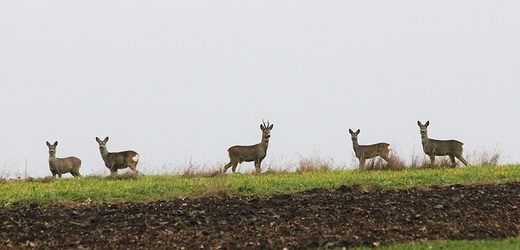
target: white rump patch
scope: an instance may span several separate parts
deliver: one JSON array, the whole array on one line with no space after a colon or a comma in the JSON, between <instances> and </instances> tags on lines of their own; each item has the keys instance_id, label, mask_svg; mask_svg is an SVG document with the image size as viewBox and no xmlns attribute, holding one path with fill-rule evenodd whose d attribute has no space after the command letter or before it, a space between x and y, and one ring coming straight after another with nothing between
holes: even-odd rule
<instances>
[{"instance_id":1,"label":"white rump patch","mask_svg":"<svg viewBox=\"0 0 520 250\"><path fill-rule=\"evenodd\" d=\"M390 145L389 144L388 149L390 151L392 149Z\"/></svg>"},{"instance_id":2,"label":"white rump patch","mask_svg":"<svg viewBox=\"0 0 520 250\"><path fill-rule=\"evenodd\" d=\"M139 154L137 154L133 157L132 156L132 160L135 162L138 162L140 157Z\"/></svg>"}]
</instances>

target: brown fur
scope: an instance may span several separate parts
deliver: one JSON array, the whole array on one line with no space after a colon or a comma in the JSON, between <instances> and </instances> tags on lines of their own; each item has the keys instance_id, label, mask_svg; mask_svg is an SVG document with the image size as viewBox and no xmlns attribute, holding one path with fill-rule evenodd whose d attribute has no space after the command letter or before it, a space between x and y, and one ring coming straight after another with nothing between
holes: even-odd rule
<instances>
[{"instance_id":1,"label":"brown fur","mask_svg":"<svg viewBox=\"0 0 520 250\"><path fill-rule=\"evenodd\" d=\"M353 148L356 156L360 162L359 170L364 170L365 160L379 156L387 162L389 161L390 144L384 142L370 145L359 145L358 140L358 135L360 132L360 128L355 132L350 129L348 130L351 135L351 139L353 144Z\"/></svg>"},{"instance_id":2,"label":"brown fur","mask_svg":"<svg viewBox=\"0 0 520 250\"><path fill-rule=\"evenodd\" d=\"M106 167L110 170L112 175L116 174L118 169L123 169L129 167L134 173L138 173L136 166L139 160L139 154L136 152L131 150L119 152L108 152L106 147L106 143L110 137L107 136L104 140L100 140L97 136L96 141L98 142L101 155Z\"/></svg>"},{"instance_id":3,"label":"brown fur","mask_svg":"<svg viewBox=\"0 0 520 250\"><path fill-rule=\"evenodd\" d=\"M232 165L232 171L235 172L237 165L243 162L249 162L254 161L255 169L257 173L261 173L261 164L262 160L266 157L270 135L270 131L273 129L273 124L269 125L269 121L266 126L265 122L259 126L262 131L262 141L257 144L249 146L233 146L228 149L228 154L230 159L229 163L225 165L223 170L224 174Z\"/></svg>"},{"instance_id":4,"label":"brown fur","mask_svg":"<svg viewBox=\"0 0 520 250\"><path fill-rule=\"evenodd\" d=\"M56 140L54 144L50 144L47 140L45 144L49 147L49 167L52 174L55 179L57 174L60 179L62 176L62 174L69 173L75 177L81 176L79 169L81 166L81 161L79 158L72 156L64 158L56 158L56 148L58 144Z\"/></svg>"},{"instance_id":5,"label":"brown fur","mask_svg":"<svg viewBox=\"0 0 520 250\"><path fill-rule=\"evenodd\" d=\"M464 165L469 166L468 162L464 159L462 155L463 151L463 143L459 141L455 140L437 140L428 138L427 132L427 128L429 125L429 120L423 125L419 120L417 123L420 128L420 131L424 153L429 156L431 161L431 165L434 166L435 156L444 156L448 155L452 163L452 167L456 166L455 158L458 158Z\"/></svg>"}]
</instances>

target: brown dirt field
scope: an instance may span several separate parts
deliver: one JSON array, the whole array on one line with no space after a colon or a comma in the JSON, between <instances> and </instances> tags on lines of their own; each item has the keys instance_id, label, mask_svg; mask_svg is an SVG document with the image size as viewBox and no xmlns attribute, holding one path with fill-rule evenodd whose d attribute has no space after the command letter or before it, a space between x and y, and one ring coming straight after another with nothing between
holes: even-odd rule
<instances>
[{"instance_id":1,"label":"brown dirt field","mask_svg":"<svg viewBox=\"0 0 520 250\"><path fill-rule=\"evenodd\" d=\"M496 239L519 236L520 222L520 182L507 184L468 186L455 185L447 187L415 188L404 190L384 190L359 186L343 186L335 190L315 189L299 193L253 197L241 196L222 198L181 199L148 203L125 203L106 205L49 206L43 207L35 205L25 208L0 208L0 248L23 249L29 248L42 249L265 249L294 249L336 247L369 246L432 240L459 239Z\"/></svg>"}]
</instances>

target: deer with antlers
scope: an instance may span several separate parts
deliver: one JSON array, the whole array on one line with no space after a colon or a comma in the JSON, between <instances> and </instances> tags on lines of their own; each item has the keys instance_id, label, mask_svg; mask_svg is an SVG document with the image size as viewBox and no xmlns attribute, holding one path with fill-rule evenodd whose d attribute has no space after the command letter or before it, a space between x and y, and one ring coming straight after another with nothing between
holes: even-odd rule
<instances>
[{"instance_id":1,"label":"deer with antlers","mask_svg":"<svg viewBox=\"0 0 520 250\"><path fill-rule=\"evenodd\" d=\"M263 120L260 128L262 132L262 138L260 143L254 145L246 146L233 146L228 149L228 153L230 160L230 162L224 166L223 173L225 173L231 166L233 171L235 173L237 165L243 162L250 162L254 161L255 169L257 173L261 173L261 164L262 160L266 157L269 143L270 136L270 132L273 128L273 124L269 124L269 120L266 124Z\"/></svg>"}]
</instances>

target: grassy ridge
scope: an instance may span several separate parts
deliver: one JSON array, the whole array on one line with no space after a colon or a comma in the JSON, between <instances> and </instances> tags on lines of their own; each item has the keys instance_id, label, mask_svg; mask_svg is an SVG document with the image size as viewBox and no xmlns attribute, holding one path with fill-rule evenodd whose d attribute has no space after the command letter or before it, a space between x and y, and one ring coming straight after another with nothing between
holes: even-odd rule
<instances>
[{"instance_id":1,"label":"grassy ridge","mask_svg":"<svg viewBox=\"0 0 520 250\"><path fill-rule=\"evenodd\" d=\"M0 206L25 206L32 203L45 204L52 204L107 203L132 201L141 202L189 197L239 195L263 195L296 192L319 187L335 189L342 185L363 184L376 185L385 189L401 189L420 186L459 184L500 183L520 180L520 165L513 165L497 166L430 169L410 169L402 171L374 171L328 170L297 173L234 174L211 177L198 177L186 178L180 175L163 175L145 176L123 179L107 177L97 177L67 178L54 180L42 179L16 180L4 180L0 187Z\"/></svg>"},{"instance_id":2,"label":"grassy ridge","mask_svg":"<svg viewBox=\"0 0 520 250\"><path fill-rule=\"evenodd\" d=\"M516 238L510 238L512 239L498 240L476 240L468 241L470 240L450 241L436 241L420 243L410 243L390 245L378 247L378 249L383 250L415 250L422 249L426 250L433 249L441 249L468 250L472 250L476 249L483 250L496 250L494 249L507 250L520 249L520 239ZM352 250L364 250L375 249L372 247L359 247L355 248L352 248Z\"/></svg>"},{"instance_id":3,"label":"grassy ridge","mask_svg":"<svg viewBox=\"0 0 520 250\"><path fill-rule=\"evenodd\" d=\"M342 185L360 184L369 188L375 185L387 189L400 189L422 186L461 184L467 185L489 183L502 183L520 180L520 164L502 166L468 167L449 169L444 168L430 169L410 169L402 171L373 171L329 170L294 173L237 174L222 175L211 177L193 177L187 178L180 175L162 175L131 177L127 178L97 177L68 178L53 180L47 178L39 179L15 180L0 180L0 206L4 207L19 206L26 206L33 203L42 205L63 204L97 204L132 201L141 202L188 197L239 195L267 195L271 194L296 192L318 187L335 189ZM520 239L505 239L507 240L445 241L439 241L390 245L381 247L381 249L520 249ZM354 249L372 249L362 247Z\"/></svg>"}]
</instances>

